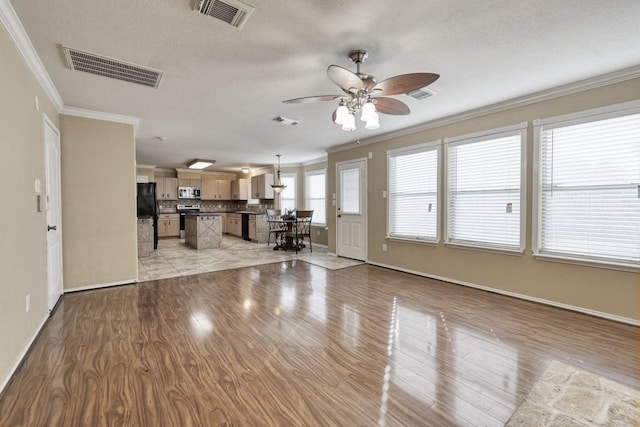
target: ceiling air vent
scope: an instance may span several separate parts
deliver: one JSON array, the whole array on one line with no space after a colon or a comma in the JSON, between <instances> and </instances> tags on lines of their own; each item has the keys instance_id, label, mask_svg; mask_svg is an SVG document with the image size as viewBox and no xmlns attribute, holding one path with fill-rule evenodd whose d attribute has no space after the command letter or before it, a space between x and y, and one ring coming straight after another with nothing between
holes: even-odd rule
<instances>
[{"instance_id":1,"label":"ceiling air vent","mask_svg":"<svg viewBox=\"0 0 640 427\"><path fill-rule=\"evenodd\" d=\"M284 116L277 116L272 119L273 121L287 125L295 125L299 124L299 121L294 119L289 118Z\"/></svg>"},{"instance_id":2,"label":"ceiling air vent","mask_svg":"<svg viewBox=\"0 0 640 427\"><path fill-rule=\"evenodd\" d=\"M64 53L69 67L73 70L81 71L93 74L151 87L158 88L163 72L158 70L125 62L111 58L90 53L63 46Z\"/></svg>"},{"instance_id":3,"label":"ceiling air vent","mask_svg":"<svg viewBox=\"0 0 640 427\"><path fill-rule=\"evenodd\" d=\"M213 17L221 20L237 28L241 28L253 11L253 7L237 0L196 0L195 6L195 10L204 15Z\"/></svg>"},{"instance_id":4,"label":"ceiling air vent","mask_svg":"<svg viewBox=\"0 0 640 427\"><path fill-rule=\"evenodd\" d=\"M430 89L425 88L421 88L410 92L408 92L405 94L415 99L420 100L430 97L436 94L436 92Z\"/></svg>"}]
</instances>

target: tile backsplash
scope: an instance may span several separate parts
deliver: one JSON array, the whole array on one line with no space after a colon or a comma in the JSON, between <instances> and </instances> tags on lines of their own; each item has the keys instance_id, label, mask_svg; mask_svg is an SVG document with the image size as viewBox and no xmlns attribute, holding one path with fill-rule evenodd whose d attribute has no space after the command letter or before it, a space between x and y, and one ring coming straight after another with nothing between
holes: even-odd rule
<instances>
[{"instance_id":1,"label":"tile backsplash","mask_svg":"<svg viewBox=\"0 0 640 427\"><path fill-rule=\"evenodd\" d=\"M160 211L162 213L169 213L176 212L176 205L181 204L199 204L202 212L232 212L241 210L246 211L251 211L262 212L273 207L273 201L269 200L260 200L260 204L249 204L245 201L209 201L193 200L187 200L173 201L163 200L159 201Z\"/></svg>"}]
</instances>

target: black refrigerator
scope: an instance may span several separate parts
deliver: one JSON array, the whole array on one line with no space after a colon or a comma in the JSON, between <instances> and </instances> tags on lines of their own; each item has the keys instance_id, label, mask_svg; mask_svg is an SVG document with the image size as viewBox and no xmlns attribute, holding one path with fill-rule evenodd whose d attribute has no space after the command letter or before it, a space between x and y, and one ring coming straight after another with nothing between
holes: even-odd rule
<instances>
[{"instance_id":1,"label":"black refrigerator","mask_svg":"<svg viewBox=\"0 0 640 427\"><path fill-rule=\"evenodd\" d=\"M152 217L153 221L154 249L157 249L158 239L158 222L159 208L156 193L156 183L137 183L137 217Z\"/></svg>"}]
</instances>

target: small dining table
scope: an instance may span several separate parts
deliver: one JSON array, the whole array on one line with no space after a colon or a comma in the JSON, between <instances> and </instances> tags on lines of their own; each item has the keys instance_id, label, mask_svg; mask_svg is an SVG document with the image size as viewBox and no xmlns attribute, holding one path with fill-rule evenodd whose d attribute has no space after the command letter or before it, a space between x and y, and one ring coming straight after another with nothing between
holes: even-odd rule
<instances>
[{"instance_id":1,"label":"small dining table","mask_svg":"<svg viewBox=\"0 0 640 427\"><path fill-rule=\"evenodd\" d=\"M271 230L273 224L279 224L284 236L281 235L279 239L276 239L276 244L272 250L300 250L306 246L304 244L296 241L295 237L291 235L291 232L295 230L297 222L296 217L287 217L289 218L271 219L267 219Z\"/></svg>"}]
</instances>

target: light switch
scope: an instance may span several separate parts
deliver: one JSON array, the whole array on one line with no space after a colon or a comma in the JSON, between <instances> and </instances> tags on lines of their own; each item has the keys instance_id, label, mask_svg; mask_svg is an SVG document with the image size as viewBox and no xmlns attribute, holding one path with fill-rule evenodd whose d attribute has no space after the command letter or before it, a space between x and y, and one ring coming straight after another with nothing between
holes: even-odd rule
<instances>
[{"instance_id":1,"label":"light switch","mask_svg":"<svg viewBox=\"0 0 640 427\"><path fill-rule=\"evenodd\" d=\"M39 178L35 178L34 183L34 189L36 193L40 193L41 191L41 182Z\"/></svg>"},{"instance_id":2,"label":"light switch","mask_svg":"<svg viewBox=\"0 0 640 427\"><path fill-rule=\"evenodd\" d=\"M382 195L383 198L386 198L387 197L387 193L386 190L383 190Z\"/></svg>"}]
</instances>

